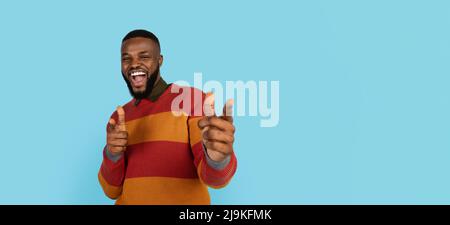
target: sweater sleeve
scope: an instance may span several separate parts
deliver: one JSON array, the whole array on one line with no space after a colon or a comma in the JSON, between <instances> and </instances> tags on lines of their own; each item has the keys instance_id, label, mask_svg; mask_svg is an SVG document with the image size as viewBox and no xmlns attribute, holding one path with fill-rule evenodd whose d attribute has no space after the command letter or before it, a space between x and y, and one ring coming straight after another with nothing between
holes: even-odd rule
<instances>
[{"instance_id":1,"label":"sweater sleeve","mask_svg":"<svg viewBox=\"0 0 450 225\"><path fill-rule=\"evenodd\" d=\"M116 199L120 196L122 192L122 188L125 172L125 155L117 159L112 159L107 155L106 145L103 150L103 160L98 174L98 178L101 186L106 196L112 199ZM110 118L114 118L117 122L117 117L116 113Z\"/></svg>"},{"instance_id":2,"label":"sweater sleeve","mask_svg":"<svg viewBox=\"0 0 450 225\"><path fill-rule=\"evenodd\" d=\"M196 112L201 112L201 115L196 115L192 112L188 119L189 139L191 148L194 158L194 163L197 169L197 173L199 177L202 182L210 187L217 189L225 187L231 180L237 168L237 160L234 151L230 156L230 157L224 165L219 167L215 166L208 162L207 154L203 147L203 143L200 129L198 126L198 121L203 118L204 114L202 108L205 94L201 92L202 100L199 104L193 104L193 110ZM198 91L199 90L194 90L194 92ZM197 110L194 108L197 107Z\"/></svg>"}]
</instances>

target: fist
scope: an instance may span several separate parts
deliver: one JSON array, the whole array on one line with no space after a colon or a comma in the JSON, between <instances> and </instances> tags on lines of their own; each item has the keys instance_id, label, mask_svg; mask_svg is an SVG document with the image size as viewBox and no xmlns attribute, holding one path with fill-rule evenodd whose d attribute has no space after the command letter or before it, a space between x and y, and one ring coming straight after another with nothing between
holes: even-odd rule
<instances>
[{"instance_id":1,"label":"fist","mask_svg":"<svg viewBox=\"0 0 450 225\"><path fill-rule=\"evenodd\" d=\"M206 148L206 151L209 157L210 158L215 161L223 161L227 157L233 153L233 148L235 128L233 124L233 119L231 115L232 108L233 104L233 100L228 100L223 109L223 116L216 116L214 112L214 96L212 95L205 99L204 109L206 116L199 120L198 125L201 130L202 134L203 143Z\"/></svg>"},{"instance_id":2,"label":"fist","mask_svg":"<svg viewBox=\"0 0 450 225\"><path fill-rule=\"evenodd\" d=\"M106 145L107 151L109 151L113 156L121 154L126 150L128 139L128 134L125 127L125 114L123 108L119 106L118 108L117 106L118 120L118 124L114 119L110 119L107 130L107 147Z\"/></svg>"}]
</instances>

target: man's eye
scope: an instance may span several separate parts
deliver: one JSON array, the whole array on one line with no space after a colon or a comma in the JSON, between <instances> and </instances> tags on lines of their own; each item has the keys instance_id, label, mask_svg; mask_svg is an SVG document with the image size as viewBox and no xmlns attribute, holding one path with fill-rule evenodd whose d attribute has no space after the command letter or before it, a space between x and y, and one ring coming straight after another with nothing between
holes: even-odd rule
<instances>
[{"instance_id":1,"label":"man's eye","mask_svg":"<svg viewBox=\"0 0 450 225\"><path fill-rule=\"evenodd\" d=\"M122 58L122 62L123 60L125 62L131 60L128 58Z\"/></svg>"}]
</instances>

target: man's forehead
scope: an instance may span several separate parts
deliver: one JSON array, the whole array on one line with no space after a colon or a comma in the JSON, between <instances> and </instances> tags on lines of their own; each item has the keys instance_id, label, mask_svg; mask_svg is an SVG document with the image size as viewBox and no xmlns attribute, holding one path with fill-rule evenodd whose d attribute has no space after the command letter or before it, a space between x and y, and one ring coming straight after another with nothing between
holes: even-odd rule
<instances>
[{"instance_id":1,"label":"man's forehead","mask_svg":"<svg viewBox=\"0 0 450 225\"><path fill-rule=\"evenodd\" d=\"M132 38L127 40L122 43L122 45L121 49L122 53L140 52L147 51L151 52L158 49L157 45L151 39L139 37L135 37L137 38Z\"/></svg>"}]
</instances>

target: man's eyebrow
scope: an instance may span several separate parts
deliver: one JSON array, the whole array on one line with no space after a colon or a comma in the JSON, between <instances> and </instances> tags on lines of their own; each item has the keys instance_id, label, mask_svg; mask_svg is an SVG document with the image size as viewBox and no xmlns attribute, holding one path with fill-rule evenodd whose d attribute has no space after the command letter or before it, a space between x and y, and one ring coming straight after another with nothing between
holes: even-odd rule
<instances>
[{"instance_id":1,"label":"man's eyebrow","mask_svg":"<svg viewBox=\"0 0 450 225\"><path fill-rule=\"evenodd\" d=\"M150 54L150 52L148 51L143 51L139 52L139 54Z\"/></svg>"},{"instance_id":2,"label":"man's eyebrow","mask_svg":"<svg viewBox=\"0 0 450 225\"><path fill-rule=\"evenodd\" d=\"M130 54L126 53L122 53L121 56L122 54L122 58L124 56L128 56Z\"/></svg>"}]
</instances>

